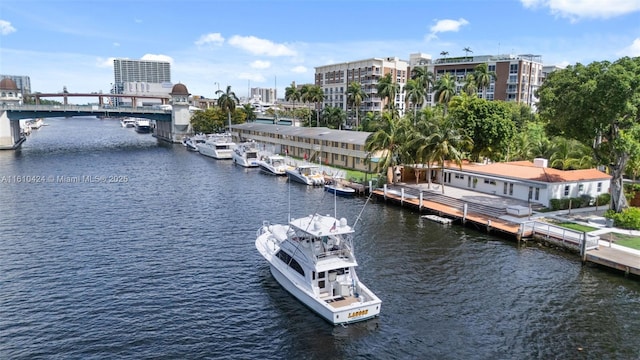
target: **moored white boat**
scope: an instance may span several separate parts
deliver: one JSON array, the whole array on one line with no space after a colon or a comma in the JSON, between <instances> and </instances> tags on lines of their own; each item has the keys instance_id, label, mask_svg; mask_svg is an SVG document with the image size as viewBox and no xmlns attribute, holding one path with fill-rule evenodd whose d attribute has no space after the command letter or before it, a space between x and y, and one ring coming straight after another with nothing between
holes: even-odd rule
<instances>
[{"instance_id":1,"label":"moored white boat","mask_svg":"<svg viewBox=\"0 0 640 360\"><path fill-rule=\"evenodd\" d=\"M190 137L187 137L183 138L182 142L186 149L190 151L198 151L196 140Z\"/></svg>"},{"instance_id":2,"label":"moored white boat","mask_svg":"<svg viewBox=\"0 0 640 360\"><path fill-rule=\"evenodd\" d=\"M151 125L149 120L145 119L136 119L134 124L135 130L136 132L141 133L150 133L151 131Z\"/></svg>"},{"instance_id":3,"label":"moored white boat","mask_svg":"<svg viewBox=\"0 0 640 360\"><path fill-rule=\"evenodd\" d=\"M294 168L289 168L285 171L289 179L306 185L313 186L320 186L324 185L324 177L320 171L318 166L312 164L307 163L303 164L299 164Z\"/></svg>"},{"instance_id":4,"label":"moored white boat","mask_svg":"<svg viewBox=\"0 0 640 360\"><path fill-rule=\"evenodd\" d=\"M227 134L215 134L208 137L206 141L197 144L198 150L200 154L217 159L232 159L233 149L236 144L231 140L231 136Z\"/></svg>"},{"instance_id":5,"label":"moored white boat","mask_svg":"<svg viewBox=\"0 0 640 360\"><path fill-rule=\"evenodd\" d=\"M287 225L264 222L262 227L257 231L255 244L257 249L270 265L270 270L275 279L291 294L327 321L335 325L355 322L377 317L380 312L382 302L373 292L360 282L356 273L357 262L353 250L353 239L354 231L344 218L338 219L332 216L315 214L303 218L293 219Z\"/></svg>"},{"instance_id":6,"label":"moored white boat","mask_svg":"<svg viewBox=\"0 0 640 360\"><path fill-rule=\"evenodd\" d=\"M260 169L263 172L270 175L281 176L287 175L286 170L290 167L286 164L286 160L283 156L276 154L272 154L264 156L257 162Z\"/></svg>"},{"instance_id":7,"label":"moored white boat","mask_svg":"<svg viewBox=\"0 0 640 360\"><path fill-rule=\"evenodd\" d=\"M324 185L325 190L330 193L345 197L354 196L356 192L355 188L348 187L341 183L339 179L332 179L334 180Z\"/></svg>"},{"instance_id":8,"label":"moored white boat","mask_svg":"<svg viewBox=\"0 0 640 360\"><path fill-rule=\"evenodd\" d=\"M135 127L136 119L128 117L124 117L126 118L122 118L120 122L122 127L128 128L132 128Z\"/></svg>"},{"instance_id":9,"label":"moored white boat","mask_svg":"<svg viewBox=\"0 0 640 360\"><path fill-rule=\"evenodd\" d=\"M235 164L245 167L258 167L258 163L259 151L254 141L251 141L242 143L236 145L233 150L232 158Z\"/></svg>"}]
</instances>

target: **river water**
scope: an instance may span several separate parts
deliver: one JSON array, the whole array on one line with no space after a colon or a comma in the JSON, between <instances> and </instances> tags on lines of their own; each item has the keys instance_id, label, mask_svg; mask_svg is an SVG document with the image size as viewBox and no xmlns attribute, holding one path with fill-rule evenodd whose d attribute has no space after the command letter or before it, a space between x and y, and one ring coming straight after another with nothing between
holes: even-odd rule
<instances>
[{"instance_id":1,"label":"river water","mask_svg":"<svg viewBox=\"0 0 640 360\"><path fill-rule=\"evenodd\" d=\"M355 238L360 277L383 301L381 315L376 319L343 327L329 325L286 293L271 277L268 267L254 247L255 233L264 219L282 223L290 212L294 216L334 212L334 198L318 188L309 188L203 156L121 127L116 119L74 118L45 120L49 125L34 132L19 151L0 152L0 359L210 358L234 359L640 359L640 282L596 267L582 267L577 256L531 244L518 247L515 242L461 226L446 227L420 219L417 213L365 198L335 199L337 213L353 222L362 211Z\"/></svg>"}]
</instances>

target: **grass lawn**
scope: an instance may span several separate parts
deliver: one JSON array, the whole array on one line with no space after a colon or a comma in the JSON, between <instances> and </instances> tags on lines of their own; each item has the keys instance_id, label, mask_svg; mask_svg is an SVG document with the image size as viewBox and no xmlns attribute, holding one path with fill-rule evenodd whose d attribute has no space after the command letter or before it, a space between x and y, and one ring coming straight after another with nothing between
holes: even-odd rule
<instances>
[{"instance_id":1,"label":"grass lawn","mask_svg":"<svg viewBox=\"0 0 640 360\"><path fill-rule=\"evenodd\" d=\"M601 235L602 240L608 240L611 238L613 238L615 244L635 249L640 251L640 237L629 235L617 233L610 233Z\"/></svg>"},{"instance_id":2,"label":"grass lawn","mask_svg":"<svg viewBox=\"0 0 640 360\"><path fill-rule=\"evenodd\" d=\"M585 232L589 232L597 230L597 228L592 227L574 223L570 222L558 222L553 224L555 224L555 225L567 228L578 231Z\"/></svg>"}]
</instances>

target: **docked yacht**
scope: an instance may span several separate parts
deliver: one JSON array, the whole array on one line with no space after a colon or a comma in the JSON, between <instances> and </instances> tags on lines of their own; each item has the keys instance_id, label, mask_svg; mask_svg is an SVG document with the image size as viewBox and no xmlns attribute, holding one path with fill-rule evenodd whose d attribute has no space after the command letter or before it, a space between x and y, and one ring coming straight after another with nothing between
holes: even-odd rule
<instances>
[{"instance_id":1,"label":"docked yacht","mask_svg":"<svg viewBox=\"0 0 640 360\"><path fill-rule=\"evenodd\" d=\"M195 139L190 137L186 137L182 139L182 143L185 148L190 151L194 151L197 152L198 150L197 144Z\"/></svg>"},{"instance_id":2,"label":"docked yacht","mask_svg":"<svg viewBox=\"0 0 640 360\"><path fill-rule=\"evenodd\" d=\"M120 122L122 127L127 128L131 128L135 127L136 119L128 117L124 117L126 118L122 118Z\"/></svg>"},{"instance_id":3,"label":"docked yacht","mask_svg":"<svg viewBox=\"0 0 640 360\"><path fill-rule=\"evenodd\" d=\"M285 171L289 179L306 185L313 186L320 186L324 185L324 177L320 171L318 166L312 164L307 163L303 164L299 164L294 168L290 168Z\"/></svg>"},{"instance_id":4,"label":"docked yacht","mask_svg":"<svg viewBox=\"0 0 640 360\"><path fill-rule=\"evenodd\" d=\"M258 163L259 151L254 141L251 141L237 144L233 150L232 158L235 164L245 167L258 167Z\"/></svg>"},{"instance_id":5,"label":"docked yacht","mask_svg":"<svg viewBox=\"0 0 640 360\"><path fill-rule=\"evenodd\" d=\"M281 176L287 175L286 170L290 167L286 165L286 160L283 156L276 154L272 154L263 157L257 162L260 169L263 172L270 175Z\"/></svg>"},{"instance_id":6,"label":"docked yacht","mask_svg":"<svg viewBox=\"0 0 640 360\"><path fill-rule=\"evenodd\" d=\"M271 273L281 286L312 310L329 322L335 325L355 322L377 317L381 308L381 300L358 279L356 272L357 262L354 255L353 242L354 231L345 218L338 219L332 216L315 214L303 218L293 219L286 225L264 222L261 228L257 231L255 244L258 251L269 263Z\"/></svg>"},{"instance_id":7,"label":"docked yacht","mask_svg":"<svg viewBox=\"0 0 640 360\"><path fill-rule=\"evenodd\" d=\"M231 140L231 136L228 134L215 134L210 136L202 143L197 143L198 150L200 154L217 159L232 159L233 150L236 144Z\"/></svg>"},{"instance_id":8,"label":"docked yacht","mask_svg":"<svg viewBox=\"0 0 640 360\"><path fill-rule=\"evenodd\" d=\"M141 133L149 133L151 132L151 128L150 121L146 119L136 119L134 124L135 130L136 132Z\"/></svg>"}]
</instances>

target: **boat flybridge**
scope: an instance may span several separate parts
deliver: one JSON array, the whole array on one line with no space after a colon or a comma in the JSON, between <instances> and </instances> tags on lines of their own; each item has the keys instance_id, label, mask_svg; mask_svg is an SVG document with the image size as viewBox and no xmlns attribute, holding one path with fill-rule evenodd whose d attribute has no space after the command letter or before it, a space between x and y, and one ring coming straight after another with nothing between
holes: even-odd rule
<instances>
[{"instance_id":1,"label":"boat flybridge","mask_svg":"<svg viewBox=\"0 0 640 360\"><path fill-rule=\"evenodd\" d=\"M338 219L332 216L315 214L292 220L287 225L264 222L261 228L257 230L256 248L269 263L272 275L287 291L327 321L335 325L356 322L379 316L382 301L358 279L356 272L357 263L353 250L353 237L354 231L345 218Z\"/></svg>"}]
</instances>

